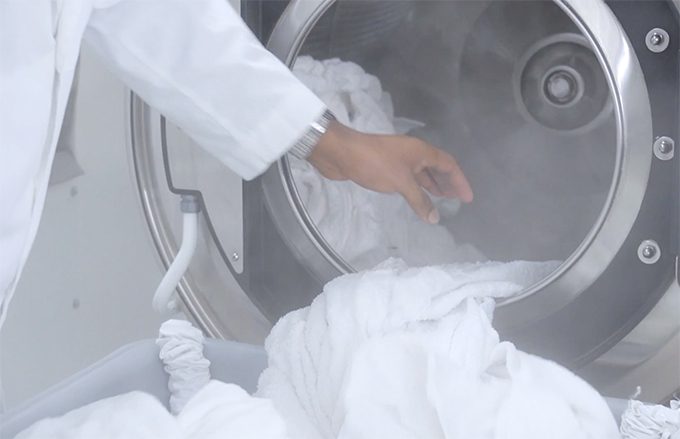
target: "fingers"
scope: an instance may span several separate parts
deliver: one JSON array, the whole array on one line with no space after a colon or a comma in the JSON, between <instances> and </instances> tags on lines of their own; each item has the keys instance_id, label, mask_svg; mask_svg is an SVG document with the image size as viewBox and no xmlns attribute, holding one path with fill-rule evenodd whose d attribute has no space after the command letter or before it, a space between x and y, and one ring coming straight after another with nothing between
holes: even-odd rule
<instances>
[{"instance_id":1,"label":"fingers","mask_svg":"<svg viewBox=\"0 0 680 439\"><path fill-rule=\"evenodd\" d=\"M431 149L426 162L426 166L434 170L433 174L435 182L442 191L449 196L456 196L462 201L468 203L473 200L473 193L470 185L462 170L453 156L435 147L429 146Z\"/></svg>"},{"instance_id":2,"label":"fingers","mask_svg":"<svg viewBox=\"0 0 680 439\"><path fill-rule=\"evenodd\" d=\"M426 169L419 173L415 174L416 181L431 194L437 196L441 197L448 196L455 196L455 194L449 195L446 191L441 188L433 175Z\"/></svg>"},{"instance_id":3,"label":"fingers","mask_svg":"<svg viewBox=\"0 0 680 439\"><path fill-rule=\"evenodd\" d=\"M421 187L418 181L414 178L409 180L400 188L399 192L406 200L410 206L419 217L430 224L437 224L440 218L439 213L432 203L429 197Z\"/></svg>"}]
</instances>

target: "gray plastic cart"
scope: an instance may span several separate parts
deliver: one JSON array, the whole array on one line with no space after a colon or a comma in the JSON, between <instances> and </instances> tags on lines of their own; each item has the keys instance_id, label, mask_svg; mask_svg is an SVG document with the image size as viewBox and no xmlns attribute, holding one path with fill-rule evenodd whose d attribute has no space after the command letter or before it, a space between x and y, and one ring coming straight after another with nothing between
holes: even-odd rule
<instances>
[{"instance_id":1,"label":"gray plastic cart","mask_svg":"<svg viewBox=\"0 0 680 439\"><path fill-rule=\"evenodd\" d=\"M123 347L98 362L7 413L0 415L0 439L9 439L40 419L61 415L69 411L100 399L136 390L143 391L154 395L167 406L169 400L168 377L159 358L159 349L153 340L143 340ZM209 339L205 343L204 354L211 362L210 372L213 378L237 384L252 393L256 389L258 377L267 364L266 355L262 347L229 341ZM626 406L625 400L607 399L615 415L619 418Z\"/></svg>"},{"instance_id":2,"label":"gray plastic cart","mask_svg":"<svg viewBox=\"0 0 680 439\"><path fill-rule=\"evenodd\" d=\"M0 415L0 439L9 439L40 419L62 415L72 410L100 399L136 390L148 392L167 405L169 400L168 377L159 358L159 349L153 340L143 340L122 347L98 362L15 408ZM208 339L205 344L204 354L211 362L210 372L212 377L227 382L236 383L252 394L256 389L258 377L267 364L266 355L262 347L223 340Z\"/></svg>"}]
</instances>

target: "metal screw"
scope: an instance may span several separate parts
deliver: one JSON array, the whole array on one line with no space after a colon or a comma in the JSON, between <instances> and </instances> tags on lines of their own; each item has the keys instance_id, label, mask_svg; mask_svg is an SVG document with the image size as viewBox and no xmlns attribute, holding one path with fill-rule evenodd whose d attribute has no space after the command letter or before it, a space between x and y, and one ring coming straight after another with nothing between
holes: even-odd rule
<instances>
[{"instance_id":1,"label":"metal screw","mask_svg":"<svg viewBox=\"0 0 680 439\"><path fill-rule=\"evenodd\" d=\"M655 155L658 159L666 161L671 160L674 156L674 148L675 144L674 140L667 136L663 136L656 139L653 146L653 150Z\"/></svg>"},{"instance_id":2,"label":"metal screw","mask_svg":"<svg viewBox=\"0 0 680 439\"><path fill-rule=\"evenodd\" d=\"M234 262L238 261L240 258L240 257L239 253L235 252L233 252L231 257Z\"/></svg>"},{"instance_id":3,"label":"metal screw","mask_svg":"<svg viewBox=\"0 0 680 439\"><path fill-rule=\"evenodd\" d=\"M646 264L654 264L660 259L661 255L661 251L660 247L656 241L652 240L645 240L638 246L638 256L641 261Z\"/></svg>"},{"instance_id":4,"label":"metal screw","mask_svg":"<svg viewBox=\"0 0 680 439\"><path fill-rule=\"evenodd\" d=\"M669 34L663 29L659 28L654 28L647 33L646 40L646 44L649 50L655 53L660 53L664 51L668 48L669 44L670 38Z\"/></svg>"}]
</instances>

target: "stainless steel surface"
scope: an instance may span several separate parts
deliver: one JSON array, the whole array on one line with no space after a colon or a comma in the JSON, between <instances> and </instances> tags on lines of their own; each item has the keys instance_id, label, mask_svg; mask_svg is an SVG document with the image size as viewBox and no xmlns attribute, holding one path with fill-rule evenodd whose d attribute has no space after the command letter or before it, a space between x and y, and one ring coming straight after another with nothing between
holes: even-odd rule
<instances>
[{"instance_id":1,"label":"stainless steel surface","mask_svg":"<svg viewBox=\"0 0 680 439\"><path fill-rule=\"evenodd\" d=\"M649 239L651 240L645 240L639 244L637 253L640 260L641 261L646 264L653 264L659 261L661 257L661 249L659 245L656 241Z\"/></svg>"},{"instance_id":2,"label":"stainless steel surface","mask_svg":"<svg viewBox=\"0 0 680 439\"><path fill-rule=\"evenodd\" d=\"M504 69L496 69L498 77L511 72L515 79L514 101L522 103L519 109L529 122L534 120L544 127L553 130L575 134L586 134L612 116L612 107L604 74L602 74L598 60L590 49L587 39L573 31L555 34L550 27L534 31L532 37L541 38L528 49L514 68L509 65ZM571 94L564 103L557 103L550 95L550 86L556 77L567 83ZM468 53L472 52L477 54L471 73L488 62L481 47L476 50L468 49ZM477 81L472 74L467 85L476 90L489 85ZM517 40L521 32L514 32L499 38L505 41L505 46L510 46L509 41ZM495 27L508 12L500 11L488 27ZM479 105L478 92L466 94L470 97L468 105ZM560 28L567 28L571 23L566 15L561 19L569 24L561 23ZM494 103L511 106L515 104L501 101ZM506 59L505 64L511 63L511 59ZM491 114L503 114L497 111Z\"/></svg>"},{"instance_id":3,"label":"stainless steel surface","mask_svg":"<svg viewBox=\"0 0 680 439\"><path fill-rule=\"evenodd\" d=\"M663 29L659 28L655 28L650 30L646 36L646 43L649 50L655 53L660 53L666 50L670 43L670 37L668 33Z\"/></svg>"},{"instance_id":4,"label":"stainless steel surface","mask_svg":"<svg viewBox=\"0 0 680 439\"><path fill-rule=\"evenodd\" d=\"M223 229L219 236L229 235L225 242L233 242L236 249L228 248L229 262L225 262L219 252L218 243L214 242L203 213L199 227L199 240L193 262L177 289L187 311L210 336L254 342L262 342L271 325L241 289L225 264L230 263L236 267L243 262L243 258L232 259L234 253L241 254L243 236L242 223L241 181L215 160L205 160L204 153L176 128L166 125L168 139L176 153L184 154L179 157L185 165L201 161L201 172L194 176L185 174L183 184L205 185L204 199L212 202L206 206L205 213L219 215ZM149 107L137 96L131 95L128 107L130 126L130 147L142 205L152 237L163 264L167 268L178 250L178 238L181 234L181 218L176 206L180 196L169 192L161 149L163 130L161 124L161 115ZM183 178L177 171L173 176Z\"/></svg>"},{"instance_id":5,"label":"stainless steel surface","mask_svg":"<svg viewBox=\"0 0 680 439\"><path fill-rule=\"evenodd\" d=\"M652 155L647 146L652 138L650 106L642 72L632 47L616 18L604 3L587 0L571 0L555 2L581 32L599 63L610 92L615 123L613 141L616 152L612 162L612 178L599 215L585 237L556 272L518 297L503 305L497 315L499 326L511 327L518 323L525 324L545 318L573 301L602 273L622 245L635 220L646 189ZM286 230L289 244L316 275L319 279L329 279L348 268L327 246L302 206L286 161L282 160L278 165L266 173L264 190L272 212L277 212L275 219L280 230ZM268 46L279 58L291 65L314 26L334 2L328 1L293 1L275 27ZM478 18L489 5L502 4L507 2L473 2ZM497 75L493 68L476 71ZM536 26L542 29L547 25L535 19ZM453 19L452 14L441 17L442 21ZM494 90L494 81L488 81L489 89ZM464 16L467 21L474 22L474 17ZM496 113L486 112L478 114L492 115ZM528 2L539 5L547 2ZM474 37L469 44L475 44Z\"/></svg>"},{"instance_id":6,"label":"stainless steel surface","mask_svg":"<svg viewBox=\"0 0 680 439\"><path fill-rule=\"evenodd\" d=\"M657 158L661 160L666 161L673 159L674 153L675 143L673 139L667 136L664 136L657 138L653 145L654 154Z\"/></svg>"},{"instance_id":7,"label":"stainless steel surface","mask_svg":"<svg viewBox=\"0 0 680 439\"><path fill-rule=\"evenodd\" d=\"M677 282L673 282L666 293L641 322L634 328L618 343L607 352L578 372L592 382L598 383L598 389L607 395L622 398L629 398L635 391L637 387L641 387L640 400L663 402L669 400L680 387L680 287Z\"/></svg>"}]
</instances>

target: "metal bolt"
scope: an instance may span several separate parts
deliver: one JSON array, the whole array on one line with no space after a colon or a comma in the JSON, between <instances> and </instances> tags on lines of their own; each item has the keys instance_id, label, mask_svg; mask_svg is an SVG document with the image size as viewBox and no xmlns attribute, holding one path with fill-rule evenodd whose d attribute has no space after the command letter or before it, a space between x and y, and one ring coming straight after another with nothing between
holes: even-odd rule
<instances>
[{"instance_id":1,"label":"metal bolt","mask_svg":"<svg viewBox=\"0 0 680 439\"><path fill-rule=\"evenodd\" d=\"M670 36L664 29L658 28L654 28L647 33L646 40L646 44L649 50L655 53L660 53L664 51L668 48L670 40Z\"/></svg>"},{"instance_id":2,"label":"metal bolt","mask_svg":"<svg viewBox=\"0 0 680 439\"><path fill-rule=\"evenodd\" d=\"M231 257L234 262L238 261L240 258L240 257L239 253L235 252L233 252Z\"/></svg>"},{"instance_id":3,"label":"metal bolt","mask_svg":"<svg viewBox=\"0 0 680 439\"><path fill-rule=\"evenodd\" d=\"M638 256L641 261L646 264L654 264L660 259L661 255L661 251L660 247L656 241L652 240L645 240L638 246Z\"/></svg>"},{"instance_id":4,"label":"metal bolt","mask_svg":"<svg viewBox=\"0 0 680 439\"><path fill-rule=\"evenodd\" d=\"M653 146L653 150L655 155L658 159L666 161L671 160L674 156L674 148L675 144L674 140L667 136L663 136L656 139Z\"/></svg>"},{"instance_id":5,"label":"metal bolt","mask_svg":"<svg viewBox=\"0 0 680 439\"><path fill-rule=\"evenodd\" d=\"M664 39L663 35L656 32L655 31L650 38L650 43L654 46L658 46L663 43Z\"/></svg>"}]
</instances>

